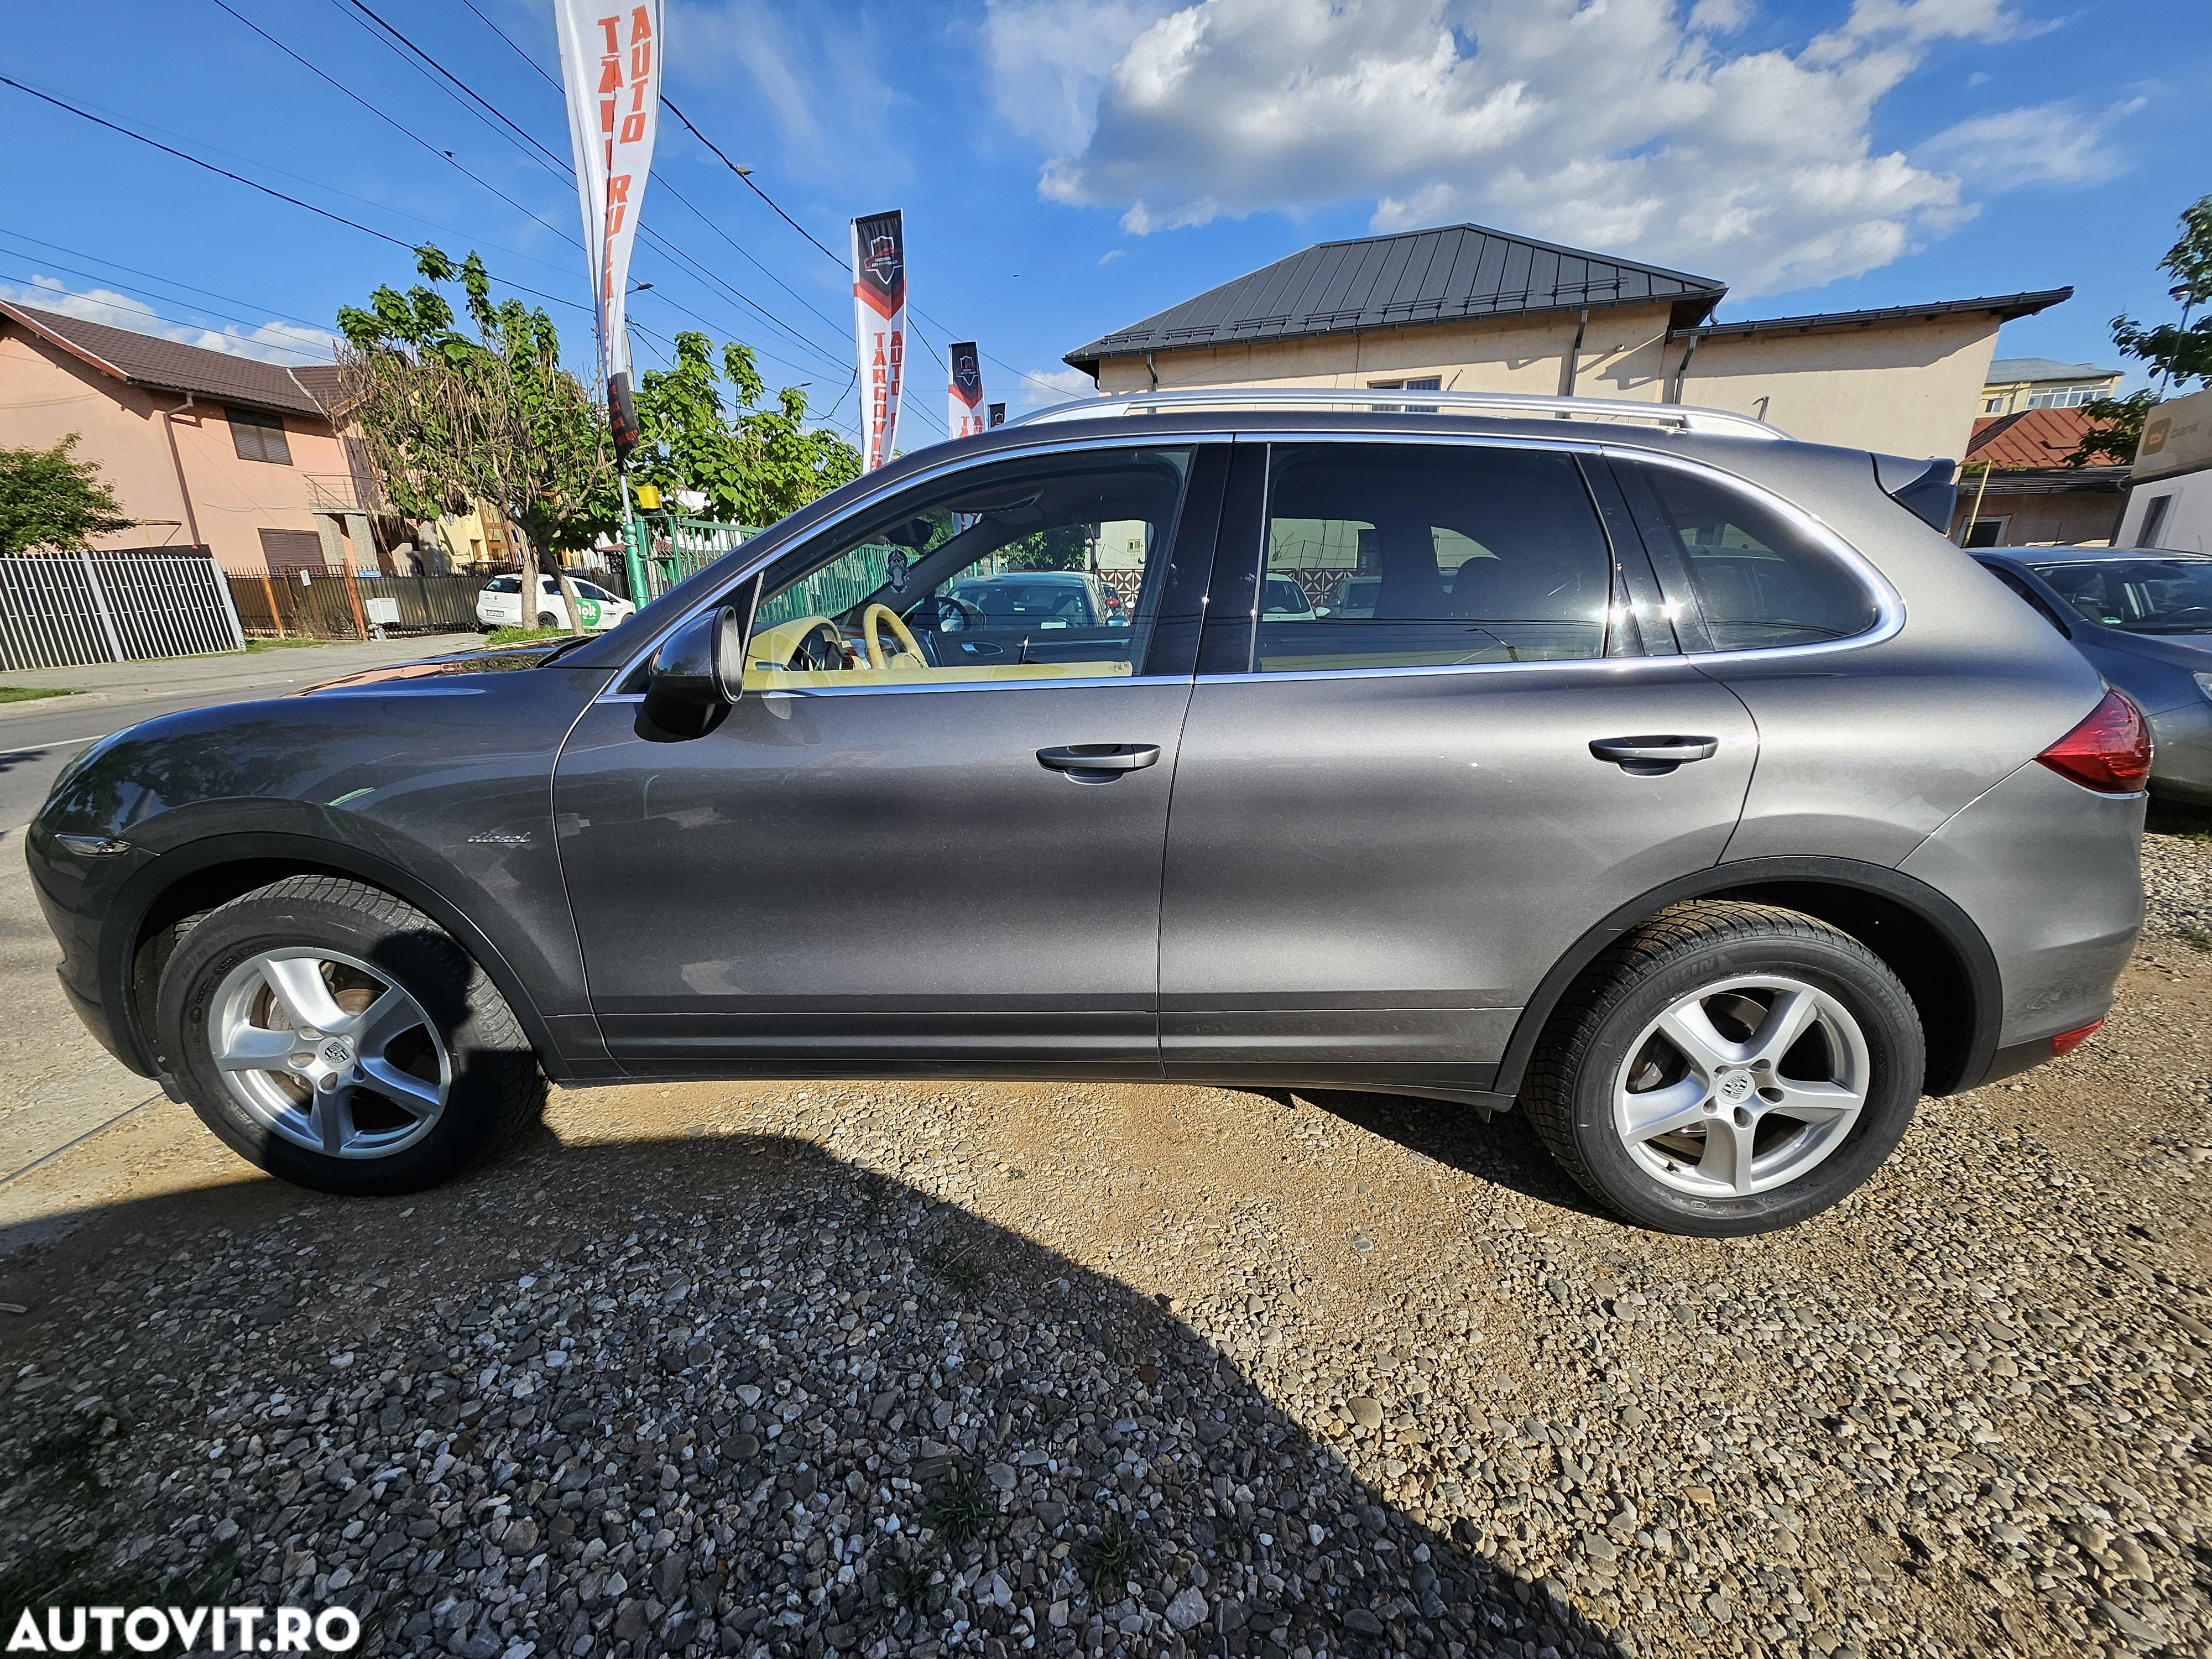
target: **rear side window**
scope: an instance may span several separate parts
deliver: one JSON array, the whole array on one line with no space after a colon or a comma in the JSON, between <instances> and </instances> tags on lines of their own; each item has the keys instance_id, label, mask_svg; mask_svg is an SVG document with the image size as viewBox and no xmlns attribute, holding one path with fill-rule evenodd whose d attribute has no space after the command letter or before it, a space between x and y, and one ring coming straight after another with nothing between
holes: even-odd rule
<instances>
[{"instance_id":1,"label":"rear side window","mask_svg":"<svg viewBox=\"0 0 2212 1659\"><path fill-rule=\"evenodd\" d=\"M520 592L520 579L514 576L501 576L493 579L486 584L483 591L496 593L515 593Z\"/></svg>"},{"instance_id":2,"label":"rear side window","mask_svg":"<svg viewBox=\"0 0 2212 1659\"><path fill-rule=\"evenodd\" d=\"M1595 658L1604 653L1612 583L1613 556L1575 459L1562 453L1468 446L1326 444L1277 446L1271 453L1261 609L1255 625L1251 672L1451 665Z\"/></svg>"},{"instance_id":3,"label":"rear side window","mask_svg":"<svg viewBox=\"0 0 2212 1659\"><path fill-rule=\"evenodd\" d=\"M1675 564L1698 603L1713 651L1741 650L1816 643L1848 638L1874 628L1880 612L1862 580L1804 530L1765 502L1707 477L1664 465L1639 468L1658 501L1662 517L1656 528L1663 545L1655 549L1663 571Z\"/></svg>"}]
</instances>

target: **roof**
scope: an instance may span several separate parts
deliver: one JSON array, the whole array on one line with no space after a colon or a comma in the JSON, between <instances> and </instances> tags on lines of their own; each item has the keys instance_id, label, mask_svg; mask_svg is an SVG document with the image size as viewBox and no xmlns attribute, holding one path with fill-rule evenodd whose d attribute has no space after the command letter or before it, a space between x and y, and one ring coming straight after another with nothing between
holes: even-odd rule
<instances>
[{"instance_id":1,"label":"roof","mask_svg":"<svg viewBox=\"0 0 2212 1659\"><path fill-rule=\"evenodd\" d=\"M1984 491L1978 472L1964 475L1959 485L1959 504L1970 507L1978 498L1994 500L2002 496L2089 493L2124 494L2128 486L2128 469L2123 466L2042 467L1997 471L1990 474Z\"/></svg>"},{"instance_id":2,"label":"roof","mask_svg":"<svg viewBox=\"0 0 2212 1659\"><path fill-rule=\"evenodd\" d=\"M1976 418L1966 453L1964 465L1987 464L2001 469L2045 467L2057 465L2076 447L2091 426L2088 418L2081 409L2037 408L2006 415Z\"/></svg>"},{"instance_id":3,"label":"roof","mask_svg":"<svg viewBox=\"0 0 2212 1659\"><path fill-rule=\"evenodd\" d=\"M2124 373L2118 369L2102 369L2091 363L2064 363L2046 358L2031 356L1993 360L1984 378L1987 385L2071 381L2111 378Z\"/></svg>"},{"instance_id":4,"label":"roof","mask_svg":"<svg viewBox=\"0 0 2212 1659\"><path fill-rule=\"evenodd\" d=\"M2030 315L2070 298L2075 289L2069 288L1832 313L1820 313L1676 328L1670 338L1736 337L1778 332L1805 333L1844 331L1892 321L1926 320L1954 314L1990 313L2003 320Z\"/></svg>"},{"instance_id":5,"label":"roof","mask_svg":"<svg viewBox=\"0 0 2212 1659\"><path fill-rule=\"evenodd\" d=\"M0 313L101 372L131 384L279 411L328 418L327 410L340 400L341 380L335 366L308 366L296 369L32 307L0 301Z\"/></svg>"},{"instance_id":6,"label":"roof","mask_svg":"<svg viewBox=\"0 0 2212 1659\"><path fill-rule=\"evenodd\" d=\"M1521 237L1472 223L1316 245L1068 352L1064 362L1094 375L1101 360L1161 350L1327 336L1412 325L1650 303L1672 303L1672 326L1686 326L1706 316L1726 292L1725 284L1712 279Z\"/></svg>"}]
</instances>

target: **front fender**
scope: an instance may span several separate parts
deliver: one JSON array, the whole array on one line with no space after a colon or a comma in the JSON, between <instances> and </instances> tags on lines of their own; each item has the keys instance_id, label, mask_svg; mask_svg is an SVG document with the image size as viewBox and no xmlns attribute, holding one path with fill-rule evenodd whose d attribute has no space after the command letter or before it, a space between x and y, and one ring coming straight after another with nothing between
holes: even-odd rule
<instances>
[{"instance_id":1,"label":"front fender","mask_svg":"<svg viewBox=\"0 0 2212 1659\"><path fill-rule=\"evenodd\" d=\"M139 939L149 921L189 912L199 893L215 902L298 869L349 875L404 897L455 934L486 969L554 1073L580 1080L617 1074L597 1037L551 825L550 778L558 746L605 674L549 669L449 678L425 685L377 685L166 716L119 735L90 765L64 776L26 841L40 896L64 946L63 979L125 1062L153 1075L155 1060L131 993ZM88 860L56 840L64 832L125 841L128 853Z\"/></svg>"}]
</instances>

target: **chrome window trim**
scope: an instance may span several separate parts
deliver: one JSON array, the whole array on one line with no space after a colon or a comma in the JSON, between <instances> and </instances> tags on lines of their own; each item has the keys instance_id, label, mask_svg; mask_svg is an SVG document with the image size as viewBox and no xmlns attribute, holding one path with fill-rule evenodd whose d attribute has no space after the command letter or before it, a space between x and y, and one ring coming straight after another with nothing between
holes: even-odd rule
<instances>
[{"instance_id":1,"label":"chrome window trim","mask_svg":"<svg viewBox=\"0 0 2212 1659\"><path fill-rule=\"evenodd\" d=\"M1576 664L1674 660L1729 664L1791 661L1883 644L1901 631L1906 619L1903 599L1875 565L1821 520L1767 488L1702 459L1604 441L1587 433L1559 435L1491 433L1378 433L1285 428L1248 433L1223 432L1098 435L1019 447L994 457L1007 460L1109 448L1162 448L1224 442L1404 444L1545 449L1676 467L1755 499L1796 526L1855 574L1877 609L1873 628L1844 640L1703 653L1650 652L1638 658L1315 671L1280 674L1198 675L1198 683L1328 677L1449 673L1555 667ZM973 457L952 457L885 491L874 494L801 532L805 538L831 531L895 494L978 465ZM714 602L710 599L689 609L625 663L608 683L617 688L647 661L668 634ZM732 586L765 570L801 538L793 536L742 567L729 579ZM637 701L642 695L608 690L595 702ZM991 683L1009 689L1056 683L1040 680ZM1066 685L1133 683L1131 679L1055 682ZM833 692L775 695L846 695L845 687ZM851 689L879 694L890 686Z\"/></svg>"},{"instance_id":2,"label":"chrome window trim","mask_svg":"<svg viewBox=\"0 0 2212 1659\"><path fill-rule=\"evenodd\" d=\"M1340 669L1320 669L1199 675L1198 684L1229 684L1468 675L1510 672L1523 673L1547 671L1568 671L1617 675L1641 667L1681 665L1695 659L1681 653L1662 655L1571 658L1531 661L1431 665Z\"/></svg>"},{"instance_id":3,"label":"chrome window trim","mask_svg":"<svg viewBox=\"0 0 2212 1659\"><path fill-rule=\"evenodd\" d=\"M1809 654L1863 649L1886 642L1901 631L1906 617L1903 599L1876 566L1817 516L1759 484L1708 462L1638 448L1601 446L1607 458L1671 467L1698 475L1772 509L1804 532L1854 574L1875 605L1877 617L1872 628L1840 640L1683 653L1686 659L1700 664L1801 660Z\"/></svg>"},{"instance_id":4,"label":"chrome window trim","mask_svg":"<svg viewBox=\"0 0 2212 1659\"><path fill-rule=\"evenodd\" d=\"M1192 681L1189 676L1131 676L1116 677L1041 678L1012 680L928 682L924 681L797 688L746 687L742 695L746 699L760 697L801 698L885 695L900 693L1000 690L1154 685L1188 686ZM598 703L642 703L643 693L610 693L593 700Z\"/></svg>"},{"instance_id":5,"label":"chrome window trim","mask_svg":"<svg viewBox=\"0 0 2212 1659\"><path fill-rule=\"evenodd\" d=\"M1693 473L1769 507L1809 536L1856 577L1877 611L1874 627L1842 640L1711 652L1648 651L1640 658L1558 659L1561 661L1680 660L1701 664L1803 660L1808 655L1865 648L1885 642L1899 633L1906 618L1903 599L1875 565L1819 518L1762 485L1701 459L1582 438L1482 434L1373 434L1339 431L1306 433L1271 431L1249 434L1243 441L1390 444L1419 443L1522 448L1547 448L1669 466ZM1557 662L1433 665L1411 668L1296 671L1297 676L1449 672L1559 665ZM1263 674L1199 676L1201 684L1244 678L1271 679L1291 676Z\"/></svg>"},{"instance_id":6,"label":"chrome window trim","mask_svg":"<svg viewBox=\"0 0 2212 1659\"><path fill-rule=\"evenodd\" d=\"M842 511L790 535L758 556L736 568L727 582L733 586L760 574L800 541L827 532L881 504L890 497L955 473L994 464L1043 456L1123 448L1164 449L1237 441L1232 432L1098 434L1085 438L1060 438L997 452L986 462L968 453L953 455L926 470L908 476L890 488L868 495ZM673 618L615 672L610 686L619 686L647 661L670 634L718 601L710 599L700 602ZM641 695L608 692L597 701ZM744 551L750 542L732 551Z\"/></svg>"}]
</instances>

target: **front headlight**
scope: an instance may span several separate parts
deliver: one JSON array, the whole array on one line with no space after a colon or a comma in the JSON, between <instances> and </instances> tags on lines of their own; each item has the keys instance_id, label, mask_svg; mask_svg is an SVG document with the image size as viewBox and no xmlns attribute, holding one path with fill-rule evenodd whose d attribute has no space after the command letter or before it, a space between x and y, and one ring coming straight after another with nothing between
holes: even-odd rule
<instances>
[{"instance_id":1,"label":"front headlight","mask_svg":"<svg viewBox=\"0 0 2212 1659\"><path fill-rule=\"evenodd\" d=\"M2212 699L2212 672L2200 672L2193 673L2192 678L2198 689L2209 699Z\"/></svg>"}]
</instances>

